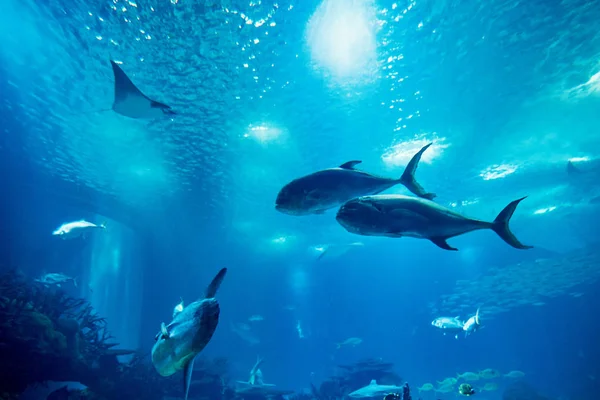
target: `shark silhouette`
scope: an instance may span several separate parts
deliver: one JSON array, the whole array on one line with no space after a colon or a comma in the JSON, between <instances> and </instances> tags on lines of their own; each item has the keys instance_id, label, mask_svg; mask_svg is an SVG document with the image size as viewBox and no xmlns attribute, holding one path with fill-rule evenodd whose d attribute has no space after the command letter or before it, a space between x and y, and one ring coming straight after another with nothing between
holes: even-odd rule
<instances>
[{"instance_id":1,"label":"shark silhouette","mask_svg":"<svg viewBox=\"0 0 600 400\"><path fill-rule=\"evenodd\" d=\"M115 112L128 117L137 119L146 118L155 118L167 114L171 115L175 113L170 106L151 99L145 95L138 89L115 61L110 60L112 67L115 81L114 92L114 102L112 108Z\"/></svg>"},{"instance_id":2,"label":"shark silhouette","mask_svg":"<svg viewBox=\"0 0 600 400\"><path fill-rule=\"evenodd\" d=\"M385 396L391 392L400 391L404 388L398 386L392 385L381 385L377 384L376 380L372 380L368 385L357 390L349 394L349 397L354 398L368 398L372 397Z\"/></svg>"},{"instance_id":3,"label":"shark silhouette","mask_svg":"<svg viewBox=\"0 0 600 400\"><path fill-rule=\"evenodd\" d=\"M190 304L174 316L172 322L167 325L163 323L160 331L155 338L156 342L152 349L152 361L157 372L162 376L170 376L181 370L183 371L185 400L188 399L189 390L195 357L201 352L211 339L218 324L220 308L215 296L226 274L227 268L222 268L207 288L204 297Z\"/></svg>"}]
</instances>

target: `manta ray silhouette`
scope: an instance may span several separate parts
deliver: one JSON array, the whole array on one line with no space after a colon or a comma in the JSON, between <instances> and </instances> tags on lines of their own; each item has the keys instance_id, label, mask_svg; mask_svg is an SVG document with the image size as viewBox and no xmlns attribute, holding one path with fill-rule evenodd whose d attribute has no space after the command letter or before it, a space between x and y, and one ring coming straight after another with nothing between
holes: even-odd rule
<instances>
[{"instance_id":1,"label":"manta ray silhouette","mask_svg":"<svg viewBox=\"0 0 600 400\"><path fill-rule=\"evenodd\" d=\"M151 99L142 93L133 83L121 68L115 61L110 60L112 67L115 81L114 94L114 101L112 109L116 112L127 117L138 119L151 118L155 118L166 114L171 115L175 114L171 107L163 103Z\"/></svg>"}]
</instances>

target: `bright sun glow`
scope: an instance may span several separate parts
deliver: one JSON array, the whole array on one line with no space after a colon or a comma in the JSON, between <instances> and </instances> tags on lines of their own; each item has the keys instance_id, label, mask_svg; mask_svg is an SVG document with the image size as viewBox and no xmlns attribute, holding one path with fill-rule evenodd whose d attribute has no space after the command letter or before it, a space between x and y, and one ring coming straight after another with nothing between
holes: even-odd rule
<instances>
[{"instance_id":1,"label":"bright sun glow","mask_svg":"<svg viewBox=\"0 0 600 400\"><path fill-rule=\"evenodd\" d=\"M280 138L282 131L278 128L262 124L260 125L250 125L247 130L242 137L247 138L251 138L257 141L262 144L266 144L274 141Z\"/></svg>"},{"instance_id":2,"label":"bright sun glow","mask_svg":"<svg viewBox=\"0 0 600 400\"><path fill-rule=\"evenodd\" d=\"M393 167L403 166L407 164L414 155L424 146L429 143L433 142L432 146L425 151L422 156L421 162L430 164L433 160L437 158L442 154L443 150L450 145L445 143L445 138L439 139L437 138L433 139L422 137L420 138L395 144L386 149L382 157L383 162L388 166Z\"/></svg>"},{"instance_id":3,"label":"bright sun glow","mask_svg":"<svg viewBox=\"0 0 600 400\"><path fill-rule=\"evenodd\" d=\"M317 67L324 68L336 78L360 78L376 67L376 51L377 47L376 32L377 23L375 13L374 5L372 0L323 0L308 22L306 34L306 39L310 47L312 58Z\"/></svg>"},{"instance_id":4,"label":"bright sun glow","mask_svg":"<svg viewBox=\"0 0 600 400\"><path fill-rule=\"evenodd\" d=\"M488 167L480 172L479 176L483 178L483 180L491 180L500 179L505 177L513 173L518 169L517 165L502 164L500 165L493 165Z\"/></svg>"}]
</instances>

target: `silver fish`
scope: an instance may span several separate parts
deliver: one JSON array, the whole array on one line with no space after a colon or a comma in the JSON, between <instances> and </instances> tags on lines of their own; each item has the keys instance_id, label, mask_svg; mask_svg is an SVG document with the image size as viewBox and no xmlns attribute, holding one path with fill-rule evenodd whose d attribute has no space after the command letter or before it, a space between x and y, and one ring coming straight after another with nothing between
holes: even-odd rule
<instances>
[{"instance_id":1,"label":"silver fish","mask_svg":"<svg viewBox=\"0 0 600 400\"><path fill-rule=\"evenodd\" d=\"M463 330L465 331L465 336L469 336L468 335L473 333L479 329L481 327L480 322L479 312L479 308L478 308L475 315L471 317L465 322L463 326Z\"/></svg>"},{"instance_id":2,"label":"silver fish","mask_svg":"<svg viewBox=\"0 0 600 400\"><path fill-rule=\"evenodd\" d=\"M430 200L400 195L375 195L362 197L348 201L339 210L336 217L337 221L349 232L361 235L370 236L401 237L405 236L430 240L439 247L446 250L458 250L447 243L447 239L476 230L485 229L491 229L495 232L509 245L518 249L528 249L533 247L521 244L509 228L509 222L517 206L525 197L514 201L509 204L501 211L493 222L489 222L465 217Z\"/></svg>"},{"instance_id":3,"label":"silver fish","mask_svg":"<svg viewBox=\"0 0 600 400\"><path fill-rule=\"evenodd\" d=\"M88 233L94 230L101 229L106 229L104 224L99 225L83 220L76 221L63 224L52 233L55 236L57 236L63 239L73 239L81 236L85 237Z\"/></svg>"},{"instance_id":4,"label":"silver fish","mask_svg":"<svg viewBox=\"0 0 600 400\"><path fill-rule=\"evenodd\" d=\"M376 176L353 168L362 161L349 161L336 168L325 169L294 180L283 187L277 195L275 208L280 212L291 215L298 215L320 214L329 209L336 207L353 198L360 196L377 194L401 183L417 196L433 200L435 194L426 192L422 186L417 182L414 175L422 155L431 143L425 146L413 156L399 179L391 179Z\"/></svg>"},{"instance_id":5,"label":"silver fish","mask_svg":"<svg viewBox=\"0 0 600 400\"><path fill-rule=\"evenodd\" d=\"M439 317L433 320L431 324L436 327L442 329L454 329L459 330L463 329L464 323L460 320L458 316L454 317Z\"/></svg>"}]
</instances>

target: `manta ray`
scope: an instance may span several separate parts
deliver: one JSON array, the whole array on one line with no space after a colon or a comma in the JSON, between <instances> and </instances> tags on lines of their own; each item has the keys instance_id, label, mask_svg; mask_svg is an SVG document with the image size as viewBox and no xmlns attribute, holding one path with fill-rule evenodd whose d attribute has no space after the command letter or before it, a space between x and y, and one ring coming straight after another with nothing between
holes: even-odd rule
<instances>
[{"instance_id":1,"label":"manta ray","mask_svg":"<svg viewBox=\"0 0 600 400\"><path fill-rule=\"evenodd\" d=\"M112 108L115 112L128 117L138 119L159 117L166 114L171 115L175 114L171 107L163 103L151 99L142 93L133 83L121 68L115 61L110 60L112 67L115 81L114 94L114 102Z\"/></svg>"},{"instance_id":2,"label":"manta ray","mask_svg":"<svg viewBox=\"0 0 600 400\"><path fill-rule=\"evenodd\" d=\"M219 321L220 308L215 296L226 274L227 268L222 268L207 288L204 297L190 304L175 315L171 323L167 325L162 323L161 330L155 337L156 342L152 349L151 356L154 367L161 376L171 376L182 369L184 378L183 382L185 398L187 400L188 396L195 357L202 351L212 338Z\"/></svg>"}]
</instances>

